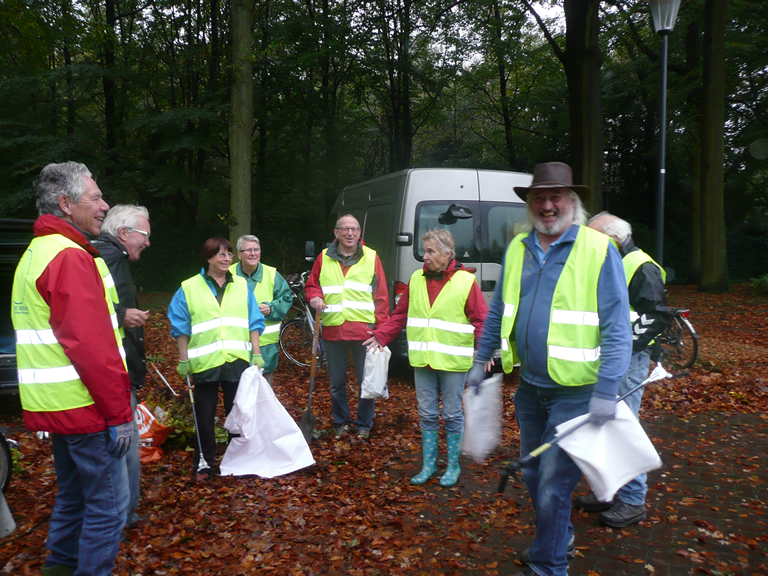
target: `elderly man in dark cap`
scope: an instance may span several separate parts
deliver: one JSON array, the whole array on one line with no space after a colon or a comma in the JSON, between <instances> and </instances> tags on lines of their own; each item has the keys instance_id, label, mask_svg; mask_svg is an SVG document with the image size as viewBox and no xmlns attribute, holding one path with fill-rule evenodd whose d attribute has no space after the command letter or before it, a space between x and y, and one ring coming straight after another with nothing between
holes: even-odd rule
<instances>
[{"instance_id":1,"label":"elderly man in dark cap","mask_svg":"<svg viewBox=\"0 0 768 576\"><path fill-rule=\"evenodd\" d=\"M571 167L558 161L536 165L531 186L514 188L528 206L528 231L516 236L507 248L500 277L479 344L478 355L468 375L467 384L476 387L485 376L489 360L501 341L503 369L508 373L520 362L520 382L514 398L516 416L520 431L521 457L554 438L557 425L588 412L592 424L599 426L615 417L617 389L628 367L632 347L625 277L620 254L608 237L585 226L586 216L582 202L590 197L589 187L573 184ZM528 565L519 575L567 576L569 558L575 555L573 527L570 521L572 492L582 474L566 452L555 445L522 469L536 515L537 534L531 547L520 556Z\"/></svg>"}]
</instances>

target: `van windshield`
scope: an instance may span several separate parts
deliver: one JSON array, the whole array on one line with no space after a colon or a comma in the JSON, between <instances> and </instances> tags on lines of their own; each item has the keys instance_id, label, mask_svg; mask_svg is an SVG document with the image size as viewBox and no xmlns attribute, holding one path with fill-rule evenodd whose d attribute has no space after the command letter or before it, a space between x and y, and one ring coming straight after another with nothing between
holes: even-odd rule
<instances>
[{"instance_id":1,"label":"van windshield","mask_svg":"<svg viewBox=\"0 0 768 576\"><path fill-rule=\"evenodd\" d=\"M414 258L423 262L423 250L420 237L430 229L439 228L448 230L453 236L456 247L456 259L463 263L501 263L507 246L513 237L518 233L526 219L526 204L484 201L480 202L462 201L461 205L470 209L474 215L469 219L457 219L454 223L444 224L439 222L440 215L446 212L453 202L448 200L420 202L416 207L415 218Z\"/></svg>"}]
</instances>

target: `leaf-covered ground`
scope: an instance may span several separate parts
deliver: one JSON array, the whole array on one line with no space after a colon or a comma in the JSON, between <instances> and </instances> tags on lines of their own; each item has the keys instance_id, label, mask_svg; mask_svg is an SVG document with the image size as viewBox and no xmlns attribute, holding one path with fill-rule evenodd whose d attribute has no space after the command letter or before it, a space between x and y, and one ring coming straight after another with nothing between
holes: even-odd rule
<instances>
[{"instance_id":1,"label":"leaf-covered ground","mask_svg":"<svg viewBox=\"0 0 768 576\"><path fill-rule=\"evenodd\" d=\"M516 379L514 374L505 381L504 431L502 444L489 460L479 465L462 457L462 477L455 488L440 488L435 478L423 487L412 487L407 480L421 469L420 438L412 380L408 374L390 379L390 400L378 402L374 431L369 441L321 435L311 443L316 466L278 479L219 477L207 484L194 484L191 475L191 452L175 447L143 470L140 512L150 517L129 533L116 561L116 574L509 574L521 568L515 556L530 544L534 531L533 518L524 487L511 482L503 496L495 495L499 470L516 453L517 433L511 399ZM644 395L643 419L665 466L649 475L648 516L645 522L621 531L601 526L593 516L574 511L578 556L571 564L571 574L768 574L768 517L768 474L763 460L768 447L768 338L763 327L768 319L768 298L752 296L747 287L737 287L728 295L700 295L692 287L671 287L670 305L692 308L692 322L700 334L700 358L687 376L654 384ZM16 532L0 542L0 574L37 574L45 556L45 538L56 486L49 444L23 431L19 417L5 415L1 420L20 444L20 468L5 495L18 526ZM157 365L178 392L184 388L175 373L176 353L163 313L153 313L147 329L147 347ZM306 406L309 375L282 359L273 386L278 397L297 422ZM140 396L162 402L183 429L188 401L173 398L163 384L150 380ZM313 406L320 432L330 429L330 400L325 370L318 375Z\"/></svg>"}]
</instances>

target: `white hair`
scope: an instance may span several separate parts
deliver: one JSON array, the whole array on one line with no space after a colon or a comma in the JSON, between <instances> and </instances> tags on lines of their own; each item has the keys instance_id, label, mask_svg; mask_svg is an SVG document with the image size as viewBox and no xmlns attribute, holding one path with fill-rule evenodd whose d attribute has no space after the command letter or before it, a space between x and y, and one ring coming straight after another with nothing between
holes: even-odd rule
<instances>
[{"instance_id":1,"label":"white hair","mask_svg":"<svg viewBox=\"0 0 768 576\"><path fill-rule=\"evenodd\" d=\"M50 163L44 167L34 183L37 195L36 204L39 215L50 214L59 217L65 217L58 203L58 198L63 195L68 197L74 204L78 204L86 188L84 178L93 176L84 164L70 161L62 163Z\"/></svg>"},{"instance_id":2,"label":"white hair","mask_svg":"<svg viewBox=\"0 0 768 576\"><path fill-rule=\"evenodd\" d=\"M118 204L109 210L102 224L101 233L107 233L117 238L120 228L135 228L139 217L143 217L149 221L149 214L147 209L143 206Z\"/></svg>"},{"instance_id":3,"label":"white hair","mask_svg":"<svg viewBox=\"0 0 768 576\"><path fill-rule=\"evenodd\" d=\"M607 217L607 223L602 226L601 232L611 237L615 237L618 241L620 245L623 245L632 234L632 227L628 222L606 211L603 211L590 218L589 224L602 217Z\"/></svg>"},{"instance_id":4,"label":"white hair","mask_svg":"<svg viewBox=\"0 0 768 576\"><path fill-rule=\"evenodd\" d=\"M433 241L441 253L442 254L448 256L452 259L455 257L455 243L452 235L449 231L442 229L436 228L426 232L421 238L422 243L429 241Z\"/></svg>"},{"instance_id":5,"label":"white hair","mask_svg":"<svg viewBox=\"0 0 768 576\"><path fill-rule=\"evenodd\" d=\"M573 220L571 224L584 225L587 223L587 213L584 207L581 199L576 192L570 189L568 195L574 202ZM527 217L527 222L521 226L521 232L530 232L534 229L536 221L536 216L533 211L532 206L529 202L528 204Z\"/></svg>"},{"instance_id":6,"label":"white hair","mask_svg":"<svg viewBox=\"0 0 768 576\"><path fill-rule=\"evenodd\" d=\"M244 246L247 242L256 242L260 245L260 240L254 235L244 235L239 237L236 243L236 250L239 252L243 250Z\"/></svg>"}]
</instances>

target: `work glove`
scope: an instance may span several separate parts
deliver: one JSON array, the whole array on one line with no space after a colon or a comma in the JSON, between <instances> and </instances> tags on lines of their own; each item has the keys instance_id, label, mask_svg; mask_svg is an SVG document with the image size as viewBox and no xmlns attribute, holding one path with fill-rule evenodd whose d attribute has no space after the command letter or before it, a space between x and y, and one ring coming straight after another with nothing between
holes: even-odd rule
<instances>
[{"instance_id":1,"label":"work glove","mask_svg":"<svg viewBox=\"0 0 768 576\"><path fill-rule=\"evenodd\" d=\"M109 434L108 452L118 459L124 456L130 447L133 426L133 422L130 421L116 426L111 426L108 428Z\"/></svg>"},{"instance_id":2,"label":"work glove","mask_svg":"<svg viewBox=\"0 0 768 576\"><path fill-rule=\"evenodd\" d=\"M254 354L252 357L251 364L252 366L256 366L262 369L263 369L265 364L263 358L261 354Z\"/></svg>"},{"instance_id":3,"label":"work glove","mask_svg":"<svg viewBox=\"0 0 768 576\"><path fill-rule=\"evenodd\" d=\"M479 388L480 384L487 376L485 369L485 363L475 359L468 373L466 380L466 385L468 388L472 388L475 394L479 394Z\"/></svg>"},{"instance_id":4,"label":"work glove","mask_svg":"<svg viewBox=\"0 0 768 576\"><path fill-rule=\"evenodd\" d=\"M596 396L593 395L590 400L589 409L589 421L597 426L601 426L607 422L616 418L616 399L607 399Z\"/></svg>"},{"instance_id":5,"label":"work glove","mask_svg":"<svg viewBox=\"0 0 768 576\"><path fill-rule=\"evenodd\" d=\"M178 374L183 378L187 377L191 372L191 366L189 360L180 360L177 369Z\"/></svg>"}]
</instances>

